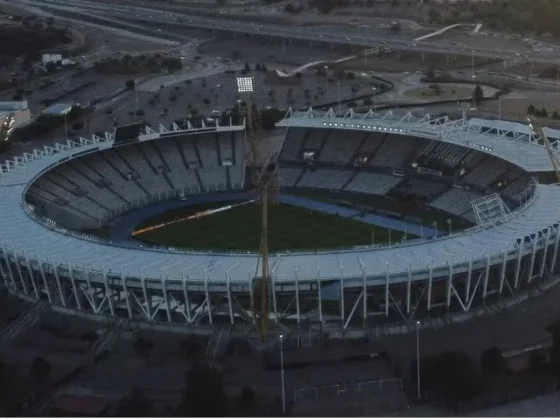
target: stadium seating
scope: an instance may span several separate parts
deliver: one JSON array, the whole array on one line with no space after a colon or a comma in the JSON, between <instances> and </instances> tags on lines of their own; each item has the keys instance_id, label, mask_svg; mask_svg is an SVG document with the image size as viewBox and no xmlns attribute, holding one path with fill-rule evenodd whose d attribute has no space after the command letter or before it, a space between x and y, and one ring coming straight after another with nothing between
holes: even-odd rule
<instances>
[{"instance_id":1,"label":"stadium seating","mask_svg":"<svg viewBox=\"0 0 560 420\"><path fill-rule=\"evenodd\" d=\"M476 192L458 188L454 188L432 201L430 205L435 208L446 212L452 214L459 216L473 208L471 202L476 199L481 198L483 195Z\"/></svg>"},{"instance_id":2,"label":"stadium seating","mask_svg":"<svg viewBox=\"0 0 560 420\"><path fill-rule=\"evenodd\" d=\"M390 175L367 173L363 172L359 174L346 186L345 190L350 191L378 195L385 195L390 190L403 181L403 178Z\"/></svg>"},{"instance_id":3,"label":"stadium seating","mask_svg":"<svg viewBox=\"0 0 560 420\"><path fill-rule=\"evenodd\" d=\"M137 205L144 200L157 200L180 193L187 194L243 187L245 174L244 155L244 136L229 131L216 134L197 136L180 136L124 145L83 156L54 168L34 183L28 191L30 201L39 205L49 214L55 212L59 217L64 211L70 220L80 219L87 225L104 221L124 205Z\"/></svg>"},{"instance_id":4,"label":"stadium seating","mask_svg":"<svg viewBox=\"0 0 560 420\"><path fill-rule=\"evenodd\" d=\"M336 190L340 190L355 172L351 170L321 169L317 170L307 170L298 185L300 187L329 189Z\"/></svg>"},{"instance_id":5,"label":"stadium seating","mask_svg":"<svg viewBox=\"0 0 560 420\"><path fill-rule=\"evenodd\" d=\"M374 157L370 160L369 164L382 167L386 167L397 168L403 165L403 164L413 150L415 146L414 138L408 136L390 135L376 153Z\"/></svg>"},{"instance_id":6,"label":"stadium seating","mask_svg":"<svg viewBox=\"0 0 560 420\"><path fill-rule=\"evenodd\" d=\"M320 155L319 160L325 162L344 163L348 163L360 145L364 137L363 133L341 130L333 130L330 135Z\"/></svg>"},{"instance_id":7,"label":"stadium seating","mask_svg":"<svg viewBox=\"0 0 560 420\"><path fill-rule=\"evenodd\" d=\"M300 159L299 152L302 145L309 131L310 130L305 129L295 128L290 128L287 134L281 151L280 160L287 161L296 161Z\"/></svg>"},{"instance_id":8,"label":"stadium seating","mask_svg":"<svg viewBox=\"0 0 560 420\"><path fill-rule=\"evenodd\" d=\"M302 172L302 168L280 168L278 174L279 181L279 185L283 187L291 187L295 186L296 182L299 178Z\"/></svg>"},{"instance_id":9,"label":"stadium seating","mask_svg":"<svg viewBox=\"0 0 560 420\"><path fill-rule=\"evenodd\" d=\"M499 177L505 173L508 169L508 164L502 160L488 156L485 160L484 164L475 167L463 177L463 182L484 189L490 186L499 179Z\"/></svg>"},{"instance_id":10,"label":"stadium seating","mask_svg":"<svg viewBox=\"0 0 560 420\"><path fill-rule=\"evenodd\" d=\"M436 195L440 193L446 186L441 183L413 177L408 177L398 188L400 194L409 195L413 195L420 198L428 198Z\"/></svg>"}]
</instances>

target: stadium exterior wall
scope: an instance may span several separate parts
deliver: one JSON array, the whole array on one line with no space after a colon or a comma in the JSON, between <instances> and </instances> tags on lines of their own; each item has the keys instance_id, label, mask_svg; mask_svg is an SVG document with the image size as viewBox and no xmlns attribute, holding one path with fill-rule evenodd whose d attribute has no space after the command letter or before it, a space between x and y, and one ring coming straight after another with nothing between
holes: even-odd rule
<instances>
[{"instance_id":1,"label":"stadium exterior wall","mask_svg":"<svg viewBox=\"0 0 560 420\"><path fill-rule=\"evenodd\" d=\"M272 274L271 317L274 322L302 331L317 328L343 334L353 331L366 335L375 326L397 323L413 325L417 319L431 318L457 312L466 313L474 309L496 304L500 299L517 295L554 278L559 271L557 261L560 229L557 223L548 228L534 233L518 244L517 249L497 253L492 249L484 256L471 256L467 262L453 262L452 255L445 266L428 265L423 269L389 272L368 273L364 268L361 276L345 276L341 266L340 275L330 272L328 280L317 272L317 279L299 279L297 268L291 281L279 280ZM64 264L51 260L42 260L17 250L12 243L2 241L0 248L0 275L6 288L10 293L39 301L46 301L52 306L94 317L121 317L157 327L163 323L195 330L219 326L248 332L252 325L253 278L246 282L232 281L229 276L222 281L206 277L171 279L162 271L159 276L132 275L124 270L116 271L91 266L85 261L68 261ZM30 214L23 201L21 206Z\"/></svg>"}]
</instances>

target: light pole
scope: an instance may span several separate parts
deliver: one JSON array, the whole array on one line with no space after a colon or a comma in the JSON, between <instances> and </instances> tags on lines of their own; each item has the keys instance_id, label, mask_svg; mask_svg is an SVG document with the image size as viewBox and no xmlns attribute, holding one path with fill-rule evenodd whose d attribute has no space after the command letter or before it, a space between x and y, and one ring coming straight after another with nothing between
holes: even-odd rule
<instances>
[{"instance_id":1,"label":"light pole","mask_svg":"<svg viewBox=\"0 0 560 420\"><path fill-rule=\"evenodd\" d=\"M376 107L376 95L377 87L374 87L372 88L373 92L373 111L375 111Z\"/></svg>"},{"instance_id":2,"label":"light pole","mask_svg":"<svg viewBox=\"0 0 560 420\"><path fill-rule=\"evenodd\" d=\"M416 347L417 369L417 399L420 400L421 398L421 388L420 367L420 320L416 321Z\"/></svg>"},{"instance_id":3,"label":"light pole","mask_svg":"<svg viewBox=\"0 0 560 420\"><path fill-rule=\"evenodd\" d=\"M435 236L437 239L438 235L438 228L437 221L436 223L434 220L433 225L435 228Z\"/></svg>"},{"instance_id":4,"label":"light pole","mask_svg":"<svg viewBox=\"0 0 560 420\"><path fill-rule=\"evenodd\" d=\"M446 221L449 227L449 235L451 235L452 231L452 220L450 219L446 219Z\"/></svg>"},{"instance_id":5,"label":"light pole","mask_svg":"<svg viewBox=\"0 0 560 420\"><path fill-rule=\"evenodd\" d=\"M499 96L498 99L498 116L500 122L501 120L501 96Z\"/></svg>"},{"instance_id":6,"label":"light pole","mask_svg":"<svg viewBox=\"0 0 560 420\"><path fill-rule=\"evenodd\" d=\"M222 112L221 103L221 98L220 91L221 93L222 84L219 84L215 86L218 90L217 94L218 104L218 109L220 112L220 113Z\"/></svg>"},{"instance_id":7,"label":"light pole","mask_svg":"<svg viewBox=\"0 0 560 420\"><path fill-rule=\"evenodd\" d=\"M284 370L283 344L283 335L279 335L280 341L280 351L281 373L281 381L282 403L282 411L284 415L286 412L285 389Z\"/></svg>"},{"instance_id":8,"label":"light pole","mask_svg":"<svg viewBox=\"0 0 560 420\"><path fill-rule=\"evenodd\" d=\"M337 85L338 101L338 112L341 113L341 104L340 87L340 82L338 82Z\"/></svg>"},{"instance_id":9,"label":"light pole","mask_svg":"<svg viewBox=\"0 0 560 420\"><path fill-rule=\"evenodd\" d=\"M329 99L329 89L328 72L328 68L329 68L326 64L324 67L325 71L326 85L326 96L327 102Z\"/></svg>"}]
</instances>

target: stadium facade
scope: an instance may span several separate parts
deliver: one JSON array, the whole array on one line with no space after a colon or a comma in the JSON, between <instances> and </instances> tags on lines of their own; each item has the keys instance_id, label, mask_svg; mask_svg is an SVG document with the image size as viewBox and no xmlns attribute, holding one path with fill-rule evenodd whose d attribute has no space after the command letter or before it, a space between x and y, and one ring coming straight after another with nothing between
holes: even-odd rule
<instances>
[{"instance_id":1,"label":"stadium facade","mask_svg":"<svg viewBox=\"0 0 560 420\"><path fill-rule=\"evenodd\" d=\"M383 325L414 325L417 319L469 312L516 296L549 281L558 270L560 187L539 182L539 176L553 170L541 141L530 134L486 129L482 126L440 118L349 113L343 117L312 111L290 114L277 125L289 128L279 158L279 181L282 188L317 188L382 196L413 197L421 203L474 224L472 228L458 232L382 246L281 253L271 256L271 321L299 331L317 327L338 334L367 334ZM155 327L175 324L205 331L217 326L247 331L251 330L253 290L258 255L250 253L209 253L111 243L79 231L100 227L121 213L153 203L191 195L245 189L245 132L243 126L194 127L175 124L170 127L146 128L140 133L112 133L39 150L2 164L0 182L0 274L7 289L13 294L87 316L128 318Z\"/></svg>"}]
</instances>

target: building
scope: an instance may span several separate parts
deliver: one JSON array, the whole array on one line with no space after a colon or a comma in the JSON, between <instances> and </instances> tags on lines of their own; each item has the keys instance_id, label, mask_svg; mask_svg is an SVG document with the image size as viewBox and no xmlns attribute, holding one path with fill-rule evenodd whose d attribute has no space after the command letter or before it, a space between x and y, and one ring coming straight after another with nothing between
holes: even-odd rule
<instances>
[{"instance_id":1,"label":"building","mask_svg":"<svg viewBox=\"0 0 560 420\"><path fill-rule=\"evenodd\" d=\"M48 63L62 64L62 55L60 54L43 54L42 59L42 63L45 67Z\"/></svg>"},{"instance_id":2,"label":"building","mask_svg":"<svg viewBox=\"0 0 560 420\"><path fill-rule=\"evenodd\" d=\"M70 103L55 103L44 110L42 111L42 115L46 116L50 116L57 117L67 115L72 109L74 105Z\"/></svg>"},{"instance_id":3,"label":"building","mask_svg":"<svg viewBox=\"0 0 560 420\"><path fill-rule=\"evenodd\" d=\"M15 102L0 102L0 143L9 141L11 134L14 129L27 125L31 122L31 114L26 101L19 101Z\"/></svg>"}]
</instances>

